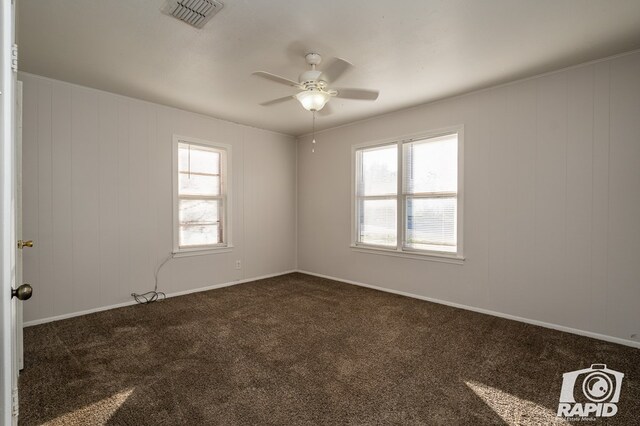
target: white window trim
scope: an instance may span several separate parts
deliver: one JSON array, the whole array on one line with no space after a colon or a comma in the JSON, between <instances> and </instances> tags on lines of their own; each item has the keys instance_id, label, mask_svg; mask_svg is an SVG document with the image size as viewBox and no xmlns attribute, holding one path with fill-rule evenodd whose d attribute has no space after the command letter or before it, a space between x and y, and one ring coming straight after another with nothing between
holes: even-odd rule
<instances>
[{"instance_id":1,"label":"white window trim","mask_svg":"<svg viewBox=\"0 0 640 426\"><path fill-rule=\"evenodd\" d=\"M232 216L231 212L232 200L232 150L231 145L222 143L208 141L196 138L178 135L173 135L172 153L173 191L173 257L181 257L202 255L224 253L230 252L233 248L232 239ZM223 232L225 243L207 246L184 248L179 247L179 202L178 191L179 187L178 176L178 147L180 142L218 149L226 151L226 170L223 172L226 178L225 183L225 198L223 215L224 219L223 224Z\"/></svg>"},{"instance_id":2,"label":"white window trim","mask_svg":"<svg viewBox=\"0 0 640 426\"><path fill-rule=\"evenodd\" d=\"M359 252L423 260L437 261L449 263L461 264L465 261L464 252L464 147L464 125L456 125L398 137L360 143L352 146L351 165L351 247L354 251ZM457 203L457 252L447 252L413 249L403 247L405 239L405 218L402 192L402 171L403 151L402 147L404 143L446 135L454 133L458 133L458 180ZM357 153L360 149L395 144L398 150L398 176L397 211L397 240L396 247L379 246L357 242L357 232L359 225L356 202L357 198L357 182L358 178L357 161Z\"/></svg>"}]
</instances>

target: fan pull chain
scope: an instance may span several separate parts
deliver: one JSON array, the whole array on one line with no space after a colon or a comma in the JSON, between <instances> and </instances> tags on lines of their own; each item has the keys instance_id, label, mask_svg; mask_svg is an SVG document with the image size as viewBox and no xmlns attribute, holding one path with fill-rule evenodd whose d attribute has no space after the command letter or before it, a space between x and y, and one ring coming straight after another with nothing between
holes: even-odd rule
<instances>
[{"instance_id":1,"label":"fan pull chain","mask_svg":"<svg viewBox=\"0 0 640 426\"><path fill-rule=\"evenodd\" d=\"M315 153L315 146L316 142L315 137L315 111L312 111L312 153Z\"/></svg>"}]
</instances>

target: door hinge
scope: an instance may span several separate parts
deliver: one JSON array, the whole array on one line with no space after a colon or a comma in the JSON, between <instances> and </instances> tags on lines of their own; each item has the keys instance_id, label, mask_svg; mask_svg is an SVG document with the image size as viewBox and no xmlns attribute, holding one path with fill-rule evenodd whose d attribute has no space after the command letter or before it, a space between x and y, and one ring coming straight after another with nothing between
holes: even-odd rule
<instances>
[{"instance_id":1,"label":"door hinge","mask_svg":"<svg viewBox=\"0 0 640 426\"><path fill-rule=\"evenodd\" d=\"M11 66L13 71L16 72L18 71L18 46L17 44L13 44L11 54Z\"/></svg>"},{"instance_id":2,"label":"door hinge","mask_svg":"<svg viewBox=\"0 0 640 426\"><path fill-rule=\"evenodd\" d=\"M18 390L19 389L15 388L12 391L12 416L17 417L19 413L19 405L18 394Z\"/></svg>"}]
</instances>

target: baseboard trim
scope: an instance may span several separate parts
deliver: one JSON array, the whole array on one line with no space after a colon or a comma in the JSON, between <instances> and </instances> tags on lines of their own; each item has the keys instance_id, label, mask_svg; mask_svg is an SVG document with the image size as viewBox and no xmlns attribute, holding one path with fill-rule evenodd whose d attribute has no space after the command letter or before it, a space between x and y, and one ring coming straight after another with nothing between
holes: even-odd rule
<instances>
[{"instance_id":1,"label":"baseboard trim","mask_svg":"<svg viewBox=\"0 0 640 426\"><path fill-rule=\"evenodd\" d=\"M385 292L404 296L440 304L502 318L512 320L555 330L592 338L636 348L640 348L640 342L620 338L587 331L527 318L462 304L400 291L340 278L299 269L297 272L309 275L332 280Z\"/></svg>"},{"instance_id":2,"label":"baseboard trim","mask_svg":"<svg viewBox=\"0 0 640 426\"><path fill-rule=\"evenodd\" d=\"M234 281L166 294L168 298L174 297L221 288L298 272L300 273L385 292L404 296L480 313L565 332L632 347L640 349L640 342L620 338L587 331L527 318L448 301L368 284L304 270L297 269ZM25 322L23 327L28 327L46 323L89 314L136 304L135 300L116 304L50 317Z\"/></svg>"},{"instance_id":3,"label":"baseboard trim","mask_svg":"<svg viewBox=\"0 0 640 426\"><path fill-rule=\"evenodd\" d=\"M28 327L75 317L122 307L130 306L136 304L136 302L132 300L132 301L109 305L71 313L55 316L24 322L23 327ZM260 280L297 272L297 270L290 270L286 271L250 278L218 284L166 294L167 298L175 297L184 295L216 289Z\"/></svg>"}]
</instances>

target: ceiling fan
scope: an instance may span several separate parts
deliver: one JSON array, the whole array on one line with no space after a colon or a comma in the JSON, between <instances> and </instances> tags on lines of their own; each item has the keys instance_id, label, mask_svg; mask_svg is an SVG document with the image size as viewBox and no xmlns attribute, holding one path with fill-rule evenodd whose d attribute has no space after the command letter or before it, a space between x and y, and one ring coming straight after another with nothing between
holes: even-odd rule
<instances>
[{"instance_id":1,"label":"ceiling fan","mask_svg":"<svg viewBox=\"0 0 640 426\"><path fill-rule=\"evenodd\" d=\"M379 92L374 90L347 88L329 88L329 84L334 83L354 65L343 59L335 58L323 72L315 68L323 61L321 55L317 53L306 53L305 58L311 69L300 74L298 82L263 71L257 71L252 74L263 78L301 90L296 94L261 103L262 106L268 106L288 101L296 98L306 110L314 112L323 110L324 115L330 113L329 108L324 107L332 97L350 99L374 101L378 98Z\"/></svg>"}]
</instances>

